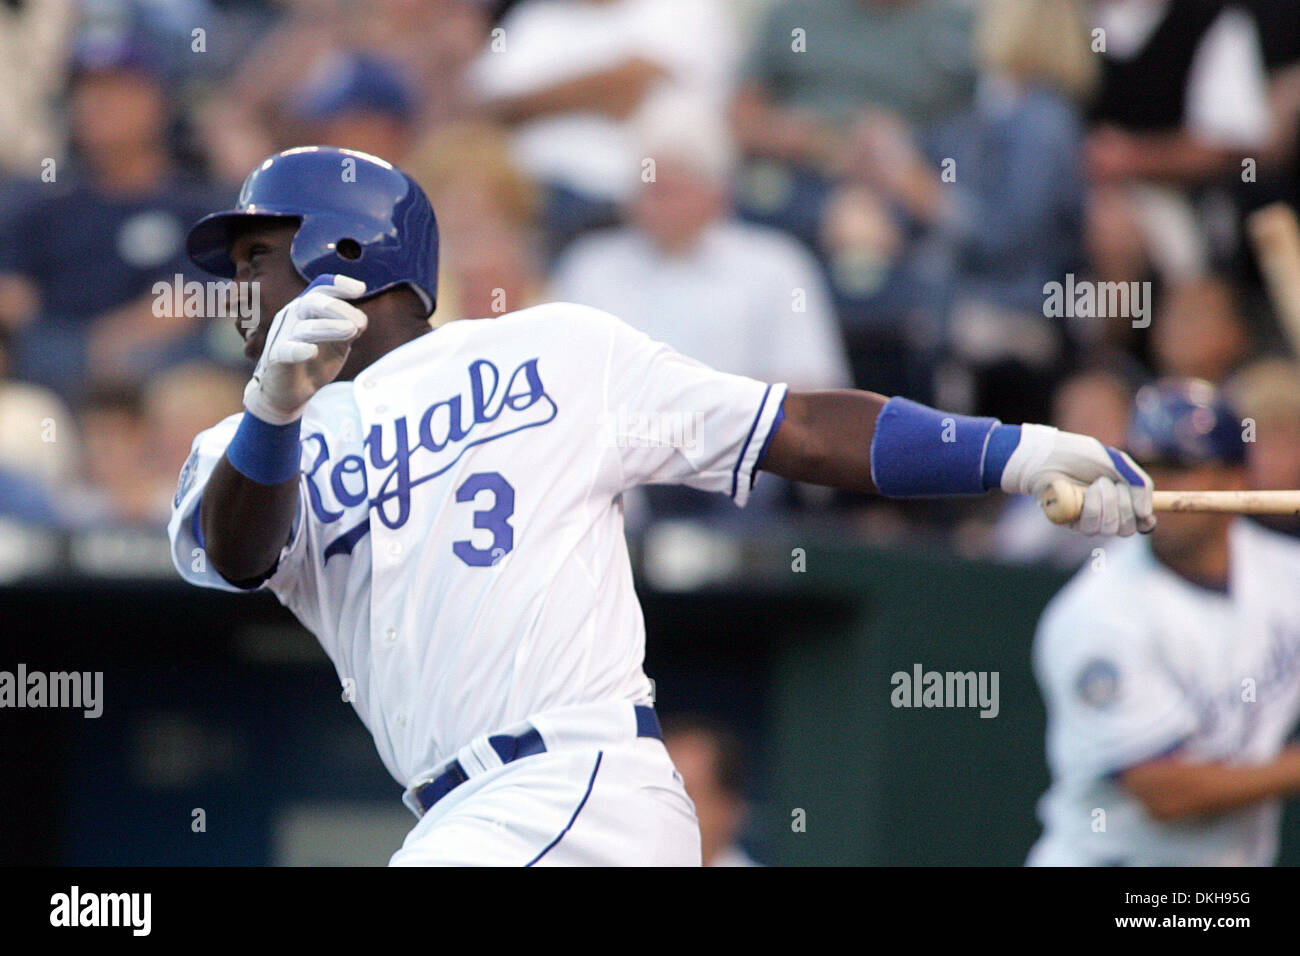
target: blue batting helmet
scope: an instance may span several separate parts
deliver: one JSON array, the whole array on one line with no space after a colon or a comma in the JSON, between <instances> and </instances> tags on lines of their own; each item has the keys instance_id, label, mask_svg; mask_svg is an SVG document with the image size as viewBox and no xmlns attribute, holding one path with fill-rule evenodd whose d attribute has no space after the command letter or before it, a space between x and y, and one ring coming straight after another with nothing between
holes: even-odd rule
<instances>
[{"instance_id":1,"label":"blue batting helmet","mask_svg":"<svg viewBox=\"0 0 1300 956\"><path fill-rule=\"evenodd\" d=\"M1134 409L1126 440L1126 449L1138 463L1191 467L1206 463L1242 464L1246 456L1241 420L1212 384L1200 379L1167 378L1139 389L1134 400Z\"/></svg>"},{"instance_id":2,"label":"blue batting helmet","mask_svg":"<svg viewBox=\"0 0 1300 956\"><path fill-rule=\"evenodd\" d=\"M218 276L234 278L236 268L229 254L235 225L250 216L300 220L291 248L291 259L297 271L308 281L326 273L347 275L367 283L367 296L406 284L419 295L430 315L436 303L438 256L437 225L432 205L418 184L399 168L368 153L334 147L312 146L286 150L263 161L245 180L234 208L207 216L194 225L187 238L187 253L198 266Z\"/></svg>"}]
</instances>

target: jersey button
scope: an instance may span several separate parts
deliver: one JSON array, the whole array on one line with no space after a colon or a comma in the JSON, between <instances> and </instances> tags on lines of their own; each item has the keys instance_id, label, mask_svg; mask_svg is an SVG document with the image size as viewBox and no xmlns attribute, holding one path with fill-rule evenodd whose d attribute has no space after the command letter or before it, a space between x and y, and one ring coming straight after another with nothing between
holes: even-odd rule
<instances>
[{"instance_id":1,"label":"jersey button","mask_svg":"<svg viewBox=\"0 0 1300 956\"><path fill-rule=\"evenodd\" d=\"M394 557L399 557L402 553L402 545L398 542L393 542L389 544L388 549L389 553Z\"/></svg>"},{"instance_id":2,"label":"jersey button","mask_svg":"<svg viewBox=\"0 0 1300 956\"><path fill-rule=\"evenodd\" d=\"M388 406L381 404L375 407L375 413L380 415L385 414L388 410Z\"/></svg>"},{"instance_id":3,"label":"jersey button","mask_svg":"<svg viewBox=\"0 0 1300 956\"><path fill-rule=\"evenodd\" d=\"M405 727L407 724L407 718L405 714L398 714L396 719L396 723L401 727Z\"/></svg>"},{"instance_id":4,"label":"jersey button","mask_svg":"<svg viewBox=\"0 0 1300 956\"><path fill-rule=\"evenodd\" d=\"M375 381L372 379L367 379L362 382L363 388L369 389L373 389L375 386Z\"/></svg>"},{"instance_id":5,"label":"jersey button","mask_svg":"<svg viewBox=\"0 0 1300 956\"><path fill-rule=\"evenodd\" d=\"M389 628L385 631L384 636L385 642L391 644L395 642L398 634L394 628Z\"/></svg>"}]
</instances>

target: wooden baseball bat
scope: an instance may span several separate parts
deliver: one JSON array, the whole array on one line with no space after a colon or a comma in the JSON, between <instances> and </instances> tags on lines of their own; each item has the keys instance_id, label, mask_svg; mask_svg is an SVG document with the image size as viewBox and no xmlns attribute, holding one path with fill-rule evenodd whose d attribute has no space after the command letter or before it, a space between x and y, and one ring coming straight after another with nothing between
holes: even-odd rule
<instances>
[{"instance_id":1,"label":"wooden baseball bat","mask_svg":"<svg viewBox=\"0 0 1300 956\"><path fill-rule=\"evenodd\" d=\"M1296 355L1300 357L1300 225L1295 210L1285 202L1276 202L1257 210L1248 217L1247 226L1267 290L1282 329Z\"/></svg>"},{"instance_id":2,"label":"wooden baseball bat","mask_svg":"<svg viewBox=\"0 0 1300 956\"><path fill-rule=\"evenodd\" d=\"M1213 512L1243 514L1300 515L1300 490L1240 491L1153 491L1153 510L1169 512ZM1082 512L1085 488L1062 478L1052 483L1040 496L1039 500L1047 517L1056 524L1067 524L1077 519Z\"/></svg>"}]
</instances>

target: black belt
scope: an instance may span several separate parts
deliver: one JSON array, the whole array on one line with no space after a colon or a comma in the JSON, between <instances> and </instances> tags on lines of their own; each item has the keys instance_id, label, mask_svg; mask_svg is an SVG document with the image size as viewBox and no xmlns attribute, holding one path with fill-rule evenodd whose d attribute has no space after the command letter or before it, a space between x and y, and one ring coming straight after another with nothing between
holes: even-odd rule
<instances>
[{"instance_id":1,"label":"black belt","mask_svg":"<svg viewBox=\"0 0 1300 956\"><path fill-rule=\"evenodd\" d=\"M469 778L459 760L454 759L443 771L432 779L416 787L411 794L424 815L436 803ZM487 740L504 765L526 757L546 752L546 747L539 732L533 727L517 735L501 734L492 736ZM645 705L635 705L637 737L649 737L662 740L662 731L653 707Z\"/></svg>"}]
</instances>

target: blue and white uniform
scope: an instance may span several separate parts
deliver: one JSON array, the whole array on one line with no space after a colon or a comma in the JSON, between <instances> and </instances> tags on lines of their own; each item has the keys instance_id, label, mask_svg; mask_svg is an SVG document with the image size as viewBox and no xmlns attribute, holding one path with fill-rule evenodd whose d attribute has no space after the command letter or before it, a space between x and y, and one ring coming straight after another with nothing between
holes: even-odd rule
<instances>
[{"instance_id":1,"label":"blue and white uniform","mask_svg":"<svg viewBox=\"0 0 1300 956\"><path fill-rule=\"evenodd\" d=\"M392 863L700 864L699 834L694 809L655 731L650 683L643 672L644 628L623 531L622 493L645 483L680 483L729 495L743 507L767 442L779 424L786 386L717 372L648 338L606 312L555 302L490 319L450 323L389 353L350 381L327 384L308 402L301 424L300 512L267 587L318 638L419 822ZM205 562L198 517L204 486L239 426L238 414L199 435L182 476L169 529L175 566L193 584L235 591Z\"/></svg>"},{"instance_id":2,"label":"blue and white uniform","mask_svg":"<svg viewBox=\"0 0 1300 956\"><path fill-rule=\"evenodd\" d=\"M1280 801L1270 800L1193 821L1163 823L1150 816L1140 801L1118 782L1123 770L1171 753L1185 760L1253 764L1269 762L1279 754L1300 718L1300 607L1295 588L1300 578L1300 542L1238 518L1230 529L1231 583L1224 592L1192 584L1158 562L1144 538L1110 543L1104 563L1088 563L1046 609L1034 643L1034 666L1048 709L1048 755L1053 781L1039 808L1045 831L1029 856L1030 865L1270 865L1277 854Z\"/></svg>"}]
</instances>

